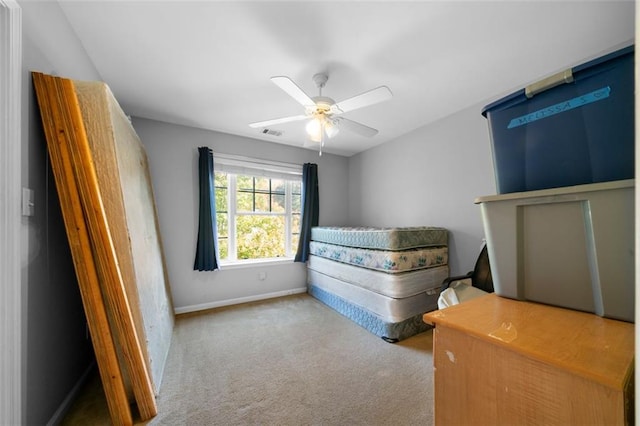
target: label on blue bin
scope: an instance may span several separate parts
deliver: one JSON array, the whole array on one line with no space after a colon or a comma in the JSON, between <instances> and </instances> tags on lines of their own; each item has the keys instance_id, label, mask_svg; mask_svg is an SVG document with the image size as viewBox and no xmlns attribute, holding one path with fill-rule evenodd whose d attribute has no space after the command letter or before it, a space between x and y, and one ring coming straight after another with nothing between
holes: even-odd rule
<instances>
[{"instance_id":1,"label":"label on blue bin","mask_svg":"<svg viewBox=\"0 0 640 426\"><path fill-rule=\"evenodd\" d=\"M577 97L549 106L528 114L512 119L509 123L507 127L509 129L515 128L542 119L596 102L608 98L612 89L608 86Z\"/></svg>"}]
</instances>

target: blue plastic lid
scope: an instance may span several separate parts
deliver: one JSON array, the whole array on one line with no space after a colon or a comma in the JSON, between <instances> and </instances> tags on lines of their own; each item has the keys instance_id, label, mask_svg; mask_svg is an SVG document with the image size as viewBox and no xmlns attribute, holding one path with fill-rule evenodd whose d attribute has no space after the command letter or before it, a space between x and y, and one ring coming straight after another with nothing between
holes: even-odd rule
<instances>
[{"instance_id":1,"label":"blue plastic lid","mask_svg":"<svg viewBox=\"0 0 640 426\"><path fill-rule=\"evenodd\" d=\"M630 46L623 48L587 62L576 66L571 69L574 76L574 81L589 75L594 68L599 65L616 59L626 55L634 53L634 45L630 45ZM486 118L488 112L497 108L504 109L514 105L516 105L528 99L525 94L525 87L511 94L489 104L482 109L481 114Z\"/></svg>"}]
</instances>

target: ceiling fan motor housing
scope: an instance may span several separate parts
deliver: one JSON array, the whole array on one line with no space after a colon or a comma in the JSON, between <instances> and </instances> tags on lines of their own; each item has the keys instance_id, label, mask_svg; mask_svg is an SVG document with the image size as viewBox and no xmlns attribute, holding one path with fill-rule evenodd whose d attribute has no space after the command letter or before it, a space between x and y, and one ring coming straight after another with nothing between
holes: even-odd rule
<instances>
[{"instance_id":1,"label":"ceiling fan motor housing","mask_svg":"<svg viewBox=\"0 0 640 426\"><path fill-rule=\"evenodd\" d=\"M314 107L309 108L309 113L314 114L316 113L321 114L330 114L332 105L336 103L332 98L321 96L317 96L312 98L315 103Z\"/></svg>"},{"instance_id":2,"label":"ceiling fan motor housing","mask_svg":"<svg viewBox=\"0 0 640 426\"><path fill-rule=\"evenodd\" d=\"M316 73L312 78L317 87L320 89L324 87L328 80L328 75L324 73Z\"/></svg>"}]
</instances>

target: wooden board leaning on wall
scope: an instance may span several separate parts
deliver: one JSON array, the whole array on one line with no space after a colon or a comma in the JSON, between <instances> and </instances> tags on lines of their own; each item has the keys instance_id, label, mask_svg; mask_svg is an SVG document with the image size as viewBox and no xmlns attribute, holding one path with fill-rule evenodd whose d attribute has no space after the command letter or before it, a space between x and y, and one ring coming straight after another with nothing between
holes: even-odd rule
<instances>
[{"instance_id":1,"label":"wooden board leaning on wall","mask_svg":"<svg viewBox=\"0 0 640 426\"><path fill-rule=\"evenodd\" d=\"M126 179L120 180L114 146L102 151L96 149L97 142L89 139L101 137L95 131L95 123L83 108L74 81L34 72L32 74L44 127L47 144L88 324L112 421L116 424L133 424L128 389L130 385L141 420L145 421L158 414L154 395L157 390L151 372L152 359L163 366L169 346L173 322L173 317L153 200L151 188L146 189L144 212L151 212L150 225L145 225L145 236L139 236L130 230L127 221L127 209L138 208L127 205L121 186ZM151 303L147 311L158 311L151 320L162 332L151 336L145 333L145 320L138 291L141 284L136 276L153 275L154 283L142 283L143 288L152 285L161 288L151 297L142 293L143 298L161 299L160 307ZM140 239L152 241L153 260L135 258L135 251L142 251L132 247L131 240ZM135 182L150 185L146 168L146 157L140 157L140 147L134 147L135 157L141 165L143 177ZM133 265L135 260L155 270L151 274L136 270ZM111 134L118 124L108 122L104 134ZM117 145L116 141L100 138L99 145ZM148 349L151 342L155 351L151 356ZM87 125L92 128L89 137L86 130ZM155 344L158 339L169 340Z\"/></svg>"}]
</instances>

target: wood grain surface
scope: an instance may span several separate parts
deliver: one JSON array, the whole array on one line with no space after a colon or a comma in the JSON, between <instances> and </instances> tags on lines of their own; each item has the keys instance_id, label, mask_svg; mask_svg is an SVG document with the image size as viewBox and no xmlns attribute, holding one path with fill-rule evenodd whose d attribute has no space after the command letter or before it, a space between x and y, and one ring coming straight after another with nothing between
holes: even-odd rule
<instances>
[{"instance_id":1,"label":"wood grain surface","mask_svg":"<svg viewBox=\"0 0 640 426\"><path fill-rule=\"evenodd\" d=\"M117 425L133 425L132 417L121 368L118 360L114 338L109 322L98 276L97 266L94 260L92 245L83 212L78 188L75 179L68 139L76 137L76 130L73 126L65 99L70 95L68 86L64 86L60 80L40 73L32 73L33 80L39 105L54 177L61 204L62 212L89 329L112 421Z\"/></svg>"},{"instance_id":2,"label":"wood grain surface","mask_svg":"<svg viewBox=\"0 0 640 426\"><path fill-rule=\"evenodd\" d=\"M79 239L76 229L83 229L83 247L72 252L76 269L86 269L95 276L88 280L83 275L78 274L81 287L98 286L98 291L102 296L102 307L96 307L97 303L85 303L85 311L93 324L90 328L97 358L105 357L106 361L98 362L113 421L117 424L130 424L132 419L123 377L129 378L141 420L147 420L157 414L153 383L149 371L149 360L145 340L141 339L142 322L135 290L127 292L121 268L131 256L126 247L120 247L120 257L117 252L110 224L124 220L111 210L111 218L107 212L102 197L102 193L119 193L119 187L99 182L73 80L33 73L34 80L50 155L55 160L54 173L58 190L65 193L68 199L60 200L69 238ZM112 336L111 345L99 338L94 337L94 331L106 333ZM117 369L117 385L107 390L108 384ZM127 271L129 287L135 289L136 282ZM114 349L118 368L113 363ZM67 222L67 216L74 219ZM99 316L93 311L100 311Z\"/></svg>"},{"instance_id":3,"label":"wood grain surface","mask_svg":"<svg viewBox=\"0 0 640 426\"><path fill-rule=\"evenodd\" d=\"M434 346L435 416L437 424L624 424L631 422L634 351L634 324L600 317L593 314L528 302L512 300L491 294L457 305L423 315L425 321L435 325Z\"/></svg>"}]
</instances>

